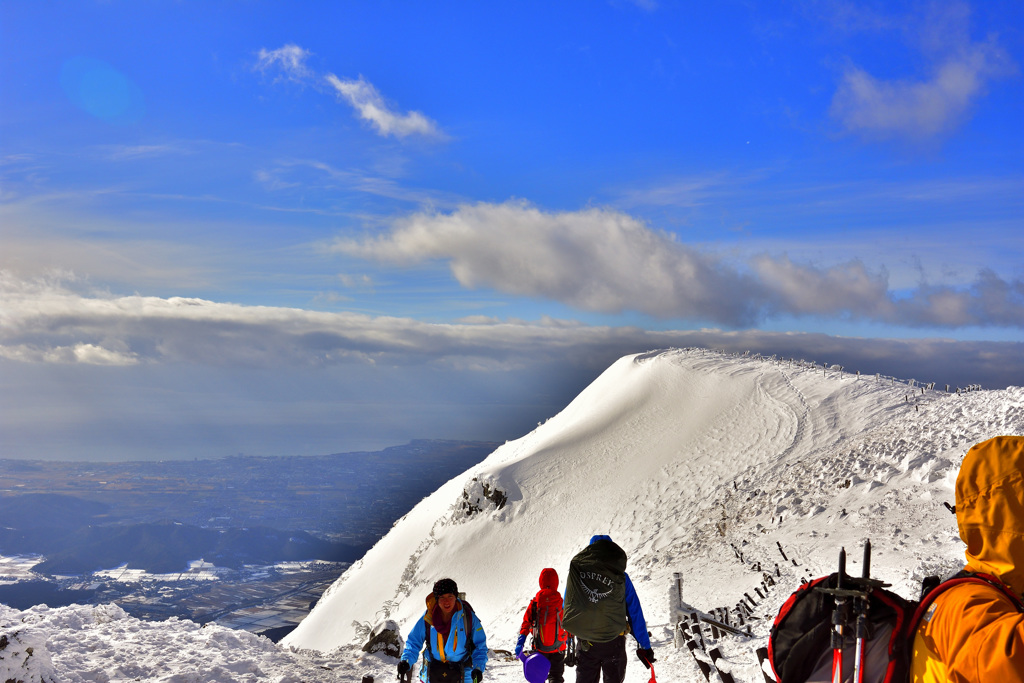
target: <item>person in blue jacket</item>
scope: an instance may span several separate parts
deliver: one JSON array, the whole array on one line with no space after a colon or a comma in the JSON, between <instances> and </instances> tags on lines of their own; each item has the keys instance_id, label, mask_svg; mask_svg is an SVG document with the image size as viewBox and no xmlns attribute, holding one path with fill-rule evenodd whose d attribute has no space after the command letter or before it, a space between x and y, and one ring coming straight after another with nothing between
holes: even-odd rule
<instances>
[{"instance_id":1,"label":"person in blue jacket","mask_svg":"<svg viewBox=\"0 0 1024 683\"><path fill-rule=\"evenodd\" d=\"M631 633L637 644L636 656L649 669L655 661L644 615L634 587L625 569L627 561L625 552L606 535L596 535L591 538L589 545L574 556L570 563L564 599L563 628L577 639L577 672L576 683L598 683L603 676L604 683L622 683L625 677L627 662L625 634Z\"/></svg>"},{"instance_id":2,"label":"person in blue jacket","mask_svg":"<svg viewBox=\"0 0 1024 683\"><path fill-rule=\"evenodd\" d=\"M426 611L413 627L406 640L406 644L398 666L398 673L401 678L410 671L412 664L426 646L425 661L426 666L421 668L419 678L426 683L481 683L488 657L485 632L479 619L465 599L460 599L456 582L448 577L436 581L431 594L426 597Z\"/></svg>"}]
</instances>

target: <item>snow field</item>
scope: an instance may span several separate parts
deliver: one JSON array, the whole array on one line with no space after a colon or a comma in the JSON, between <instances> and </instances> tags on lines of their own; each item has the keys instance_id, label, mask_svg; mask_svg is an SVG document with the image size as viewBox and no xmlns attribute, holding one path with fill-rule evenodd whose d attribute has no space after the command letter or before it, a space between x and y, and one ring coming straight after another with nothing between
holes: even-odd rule
<instances>
[{"instance_id":1,"label":"snow field","mask_svg":"<svg viewBox=\"0 0 1024 683\"><path fill-rule=\"evenodd\" d=\"M718 663L742 683L762 683L754 651L765 644L772 617L801 580L833 572L840 547L847 548L850 573L859 571L862 543L872 539L873 573L906 597L916 596L919 580L929 574L948 574L960 568L964 552L948 509L960 460L969 446L998 434L1024 434L1024 388L949 394L887 380L768 359L738 357L692 349L654 352L620 359L561 412L521 439L504 444L479 465L427 496L326 592L312 614L279 646L242 632L179 621L140 623L113 606L16 611L0 607L0 631L32 640L42 668L48 655L60 681L313 681L356 680L367 673L384 682L395 679L394 659L360 653L358 634L386 617L398 621L404 635L420 615L433 581L446 575L455 578L484 623L490 648L512 650L522 616L543 567L555 567L563 581L570 559L594 534L607 533L628 552L630 574L643 604L656 655L657 680L666 683L704 681L689 650L674 648L669 594L676 572L683 576L683 600L703 613L734 606L747 594L756 602L751 638L725 636L716 642L725 658ZM511 683L524 680L518 663L494 657L484 680ZM646 683L650 675L633 656L630 638L627 683ZM468 516L466 503L480 511Z\"/></svg>"}]
</instances>

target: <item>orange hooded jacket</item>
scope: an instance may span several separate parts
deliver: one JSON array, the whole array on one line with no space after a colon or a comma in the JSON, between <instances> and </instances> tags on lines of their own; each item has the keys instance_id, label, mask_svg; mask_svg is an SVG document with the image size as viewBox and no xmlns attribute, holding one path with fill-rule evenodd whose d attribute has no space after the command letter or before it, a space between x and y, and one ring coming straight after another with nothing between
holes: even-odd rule
<instances>
[{"instance_id":1,"label":"orange hooded jacket","mask_svg":"<svg viewBox=\"0 0 1024 683\"><path fill-rule=\"evenodd\" d=\"M1024 615L1011 599L992 586L971 582L955 586L939 596L925 615L914 639L911 669L912 683L1024 683ZM1000 436L975 445L965 455L956 483L956 511L960 537L966 544L966 570L995 576L1019 597L1024 593L1024 436Z\"/></svg>"}]
</instances>

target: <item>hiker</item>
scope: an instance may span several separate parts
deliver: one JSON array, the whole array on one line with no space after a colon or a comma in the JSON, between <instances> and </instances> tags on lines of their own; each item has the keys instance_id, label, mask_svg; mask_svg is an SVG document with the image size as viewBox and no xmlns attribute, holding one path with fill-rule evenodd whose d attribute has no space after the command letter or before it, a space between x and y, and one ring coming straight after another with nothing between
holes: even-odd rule
<instances>
[{"instance_id":1,"label":"hiker","mask_svg":"<svg viewBox=\"0 0 1024 683\"><path fill-rule=\"evenodd\" d=\"M627 662L625 633L631 633L638 644L636 655L644 665L651 668L655 660L641 606L631 581L625 570L627 560L625 552L606 535L598 535L591 538L590 544L571 559L565 595L563 623L565 630L577 638L577 683L598 683L602 676L604 683L622 683L625 677Z\"/></svg>"},{"instance_id":2,"label":"hiker","mask_svg":"<svg viewBox=\"0 0 1024 683\"><path fill-rule=\"evenodd\" d=\"M547 680L551 683L563 683L567 635L562 626L563 612L563 597L558 593L559 579L556 569L546 568L541 571L539 578L540 589L531 601L524 615L514 654L518 658L522 655L527 635L532 634L532 651L543 655L551 664Z\"/></svg>"},{"instance_id":3,"label":"hiker","mask_svg":"<svg viewBox=\"0 0 1024 683\"><path fill-rule=\"evenodd\" d=\"M1024 604L1020 603L1024 587L1024 436L999 436L973 446L964 457L957 479L955 508L960 537L966 544L966 571L989 576L994 585L975 581L960 583L940 594L925 612L914 638L910 678L914 683L967 682L1021 683L1024 679Z\"/></svg>"},{"instance_id":4,"label":"hiker","mask_svg":"<svg viewBox=\"0 0 1024 683\"><path fill-rule=\"evenodd\" d=\"M478 617L464 598L460 599L456 582L450 578L442 578L435 583L432 592L426 597L426 611L413 627L406 640L406 644L398 666L398 674L400 678L411 670L412 665L426 644L425 667L421 667L419 678L426 683L481 683L488 656L485 633Z\"/></svg>"}]
</instances>

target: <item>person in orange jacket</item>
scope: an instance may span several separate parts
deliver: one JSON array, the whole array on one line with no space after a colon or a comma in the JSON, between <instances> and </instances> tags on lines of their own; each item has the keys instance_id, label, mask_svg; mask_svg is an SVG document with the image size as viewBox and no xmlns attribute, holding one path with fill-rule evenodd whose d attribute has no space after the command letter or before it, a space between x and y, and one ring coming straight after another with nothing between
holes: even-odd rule
<instances>
[{"instance_id":1,"label":"person in orange jacket","mask_svg":"<svg viewBox=\"0 0 1024 683\"><path fill-rule=\"evenodd\" d=\"M563 598L558 592L559 578L555 568L546 568L541 571L539 578L540 590L531 601L524 615L514 654L518 657L523 653L527 635L532 635L532 650L541 654L548 659L551 665L547 680L551 683L563 683L563 678L568 635L562 627L563 609Z\"/></svg>"},{"instance_id":2,"label":"person in orange jacket","mask_svg":"<svg viewBox=\"0 0 1024 683\"><path fill-rule=\"evenodd\" d=\"M986 575L995 583L971 581L954 586L938 596L926 612L915 634L911 666L911 680L915 683L1024 683L1024 553L1024 436L999 436L975 445L965 455L956 483L956 512L960 538L966 543L966 571Z\"/></svg>"}]
</instances>

